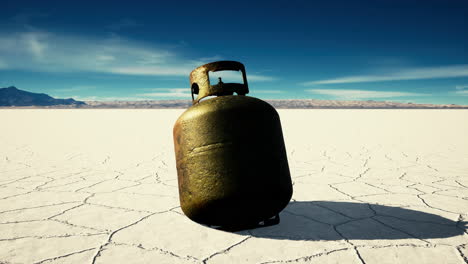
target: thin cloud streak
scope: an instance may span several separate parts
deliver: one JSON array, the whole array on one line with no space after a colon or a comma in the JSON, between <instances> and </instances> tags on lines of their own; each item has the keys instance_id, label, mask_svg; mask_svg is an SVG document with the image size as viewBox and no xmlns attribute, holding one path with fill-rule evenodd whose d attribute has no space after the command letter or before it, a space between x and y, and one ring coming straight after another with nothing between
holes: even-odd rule
<instances>
[{"instance_id":1,"label":"thin cloud streak","mask_svg":"<svg viewBox=\"0 0 468 264\"><path fill-rule=\"evenodd\" d=\"M177 68L177 72L172 74L180 74L178 66L184 63L174 54L167 50L159 49L148 47L140 43L133 42L117 37L113 37L102 39L97 39L75 36L58 35L46 32L36 31L9 34L0 33L0 56L5 63L7 69L18 70L24 70L44 72L75 72L79 71L90 72L115 73L123 72L125 74L125 69L135 67L144 67L150 59L151 63L148 67L160 66L167 66L168 69L163 72L154 74L166 75Z\"/></svg>"},{"instance_id":2,"label":"thin cloud streak","mask_svg":"<svg viewBox=\"0 0 468 264\"><path fill-rule=\"evenodd\" d=\"M459 91L455 91L455 94L464 96L468 96L468 90L457 90Z\"/></svg>"},{"instance_id":3,"label":"thin cloud streak","mask_svg":"<svg viewBox=\"0 0 468 264\"><path fill-rule=\"evenodd\" d=\"M129 75L139 75L160 76L187 76L190 72L190 68L170 67L147 66L141 66L139 67L120 67L112 68L108 70L109 73Z\"/></svg>"},{"instance_id":4,"label":"thin cloud streak","mask_svg":"<svg viewBox=\"0 0 468 264\"><path fill-rule=\"evenodd\" d=\"M192 70L200 65L210 62L203 59L194 60L183 58L172 50L158 48L116 36L101 39L77 36L53 34L47 31L33 31L10 33L0 33L0 69L19 70L43 72L93 72L123 75L162 76L176 76L187 77ZM253 74L248 76L249 80L256 81L271 81L277 79L273 77Z\"/></svg>"},{"instance_id":5,"label":"thin cloud streak","mask_svg":"<svg viewBox=\"0 0 468 264\"><path fill-rule=\"evenodd\" d=\"M145 93L137 94L137 96L150 97L174 97L191 98L191 96L190 89L186 88L155 88L151 90L160 91L162 92L157 92Z\"/></svg>"},{"instance_id":6,"label":"thin cloud streak","mask_svg":"<svg viewBox=\"0 0 468 264\"><path fill-rule=\"evenodd\" d=\"M71 92L87 90L96 89L98 88L96 86L86 85L77 85L79 86L74 86L67 88L61 88L53 90L56 92Z\"/></svg>"},{"instance_id":7,"label":"thin cloud streak","mask_svg":"<svg viewBox=\"0 0 468 264\"><path fill-rule=\"evenodd\" d=\"M4 62L0 57L0 70L3 69L7 69L8 67L9 66L5 63L7 62Z\"/></svg>"},{"instance_id":8,"label":"thin cloud streak","mask_svg":"<svg viewBox=\"0 0 468 264\"><path fill-rule=\"evenodd\" d=\"M81 36L60 35L36 30L32 31L11 33L0 33L0 69L33 71L42 72L93 72L124 75L169 76L179 76L187 77L193 69L208 62L203 59L193 60L184 58L170 50L151 47L145 44L132 41L116 36L100 39ZM277 79L269 76L259 75L249 75L249 80L256 81L272 81Z\"/></svg>"},{"instance_id":9,"label":"thin cloud streak","mask_svg":"<svg viewBox=\"0 0 468 264\"><path fill-rule=\"evenodd\" d=\"M249 81L258 82L262 82L273 81L278 80L278 78L269 76L260 75L252 74L248 74L247 72L247 80Z\"/></svg>"},{"instance_id":10,"label":"thin cloud streak","mask_svg":"<svg viewBox=\"0 0 468 264\"><path fill-rule=\"evenodd\" d=\"M432 67L410 68L378 75L373 75L351 76L343 77L339 78L315 81L311 81L302 83L302 85L306 86L310 86L320 84L332 84L355 83L371 82L390 81L408 80L427 79L447 78L468 77L468 65L447 65L449 66Z\"/></svg>"},{"instance_id":11,"label":"thin cloud streak","mask_svg":"<svg viewBox=\"0 0 468 264\"><path fill-rule=\"evenodd\" d=\"M427 94L413 93L407 92L385 91L360 90L336 89L311 89L309 90L304 90L307 92L318 94L331 96L340 99L348 99L352 100L357 99L385 98L401 97L412 96L423 96Z\"/></svg>"},{"instance_id":12,"label":"thin cloud streak","mask_svg":"<svg viewBox=\"0 0 468 264\"><path fill-rule=\"evenodd\" d=\"M135 97L109 97L103 96L105 97L99 96L83 96L85 97L79 96L74 96L70 97L72 98L79 101L148 101L148 99L147 98Z\"/></svg>"},{"instance_id":13,"label":"thin cloud streak","mask_svg":"<svg viewBox=\"0 0 468 264\"><path fill-rule=\"evenodd\" d=\"M253 92L251 93L266 94L277 94L282 93L285 91L277 90L255 90L250 92Z\"/></svg>"}]
</instances>

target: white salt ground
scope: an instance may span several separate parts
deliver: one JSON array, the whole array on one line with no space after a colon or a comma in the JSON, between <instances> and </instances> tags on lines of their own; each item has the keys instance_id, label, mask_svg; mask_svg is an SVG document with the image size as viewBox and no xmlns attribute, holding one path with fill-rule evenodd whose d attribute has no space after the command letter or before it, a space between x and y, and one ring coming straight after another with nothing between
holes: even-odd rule
<instances>
[{"instance_id":1,"label":"white salt ground","mask_svg":"<svg viewBox=\"0 0 468 264\"><path fill-rule=\"evenodd\" d=\"M280 262L319 263L468 263L468 110L279 110L294 187L293 201L282 213L280 225L234 233L219 231L191 222L180 212L172 137L172 126L183 110L53 110L24 109L20 110L0 110L1 127L0 132L0 263L276 263Z\"/></svg>"}]
</instances>

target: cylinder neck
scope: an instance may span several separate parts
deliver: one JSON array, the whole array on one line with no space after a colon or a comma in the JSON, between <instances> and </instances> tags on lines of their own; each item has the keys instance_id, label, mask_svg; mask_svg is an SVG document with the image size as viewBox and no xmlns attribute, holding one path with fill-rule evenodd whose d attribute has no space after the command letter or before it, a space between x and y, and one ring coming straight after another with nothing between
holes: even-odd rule
<instances>
[{"instance_id":1,"label":"cylinder neck","mask_svg":"<svg viewBox=\"0 0 468 264\"><path fill-rule=\"evenodd\" d=\"M244 65L242 63L234 61L217 61L200 66L191 72L190 76L190 80L192 99L192 103L196 104L202 99L209 96L215 96L232 95L235 93L239 95L244 95L249 92L245 69ZM209 72L216 72L218 71L241 71L242 75L243 83L224 83L220 77L217 84L210 84Z\"/></svg>"}]
</instances>

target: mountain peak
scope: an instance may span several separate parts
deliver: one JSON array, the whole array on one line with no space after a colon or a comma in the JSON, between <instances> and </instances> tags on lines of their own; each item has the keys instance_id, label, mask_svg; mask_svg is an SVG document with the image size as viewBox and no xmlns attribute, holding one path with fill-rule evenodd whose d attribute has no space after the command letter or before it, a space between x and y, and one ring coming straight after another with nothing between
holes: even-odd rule
<instances>
[{"instance_id":1,"label":"mountain peak","mask_svg":"<svg viewBox=\"0 0 468 264\"><path fill-rule=\"evenodd\" d=\"M56 99L46 94L42 93L34 93L18 89L14 85L6 88L0 88L0 106L41 106L64 105L74 105L76 106L81 105L85 105L85 103L80 101L76 101L72 98L66 99Z\"/></svg>"}]
</instances>

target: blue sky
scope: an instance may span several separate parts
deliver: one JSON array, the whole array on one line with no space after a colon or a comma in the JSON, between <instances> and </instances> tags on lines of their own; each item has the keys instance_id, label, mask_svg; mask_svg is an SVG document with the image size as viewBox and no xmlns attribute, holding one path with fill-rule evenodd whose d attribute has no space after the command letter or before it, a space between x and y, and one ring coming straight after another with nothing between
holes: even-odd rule
<instances>
[{"instance_id":1,"label":"blue sky","mask_svg":"<svg viewBox=\"0 0 468 264\"><path fill-rule=\"evenodd\" d=\"M468 1L419 1L386 1L382 0L364 1L202 1L136 1L8 1L3 1L0 22L0 88L12 85L24 90L47 93L55 97L88 100L157 100L190 98L188 75L192 69L205 63L218 60L236 60L245 64L250 88L250 95L265 99L312 99L400 101L398 102L468 104Z\"/></svg>"}]
</instances>

